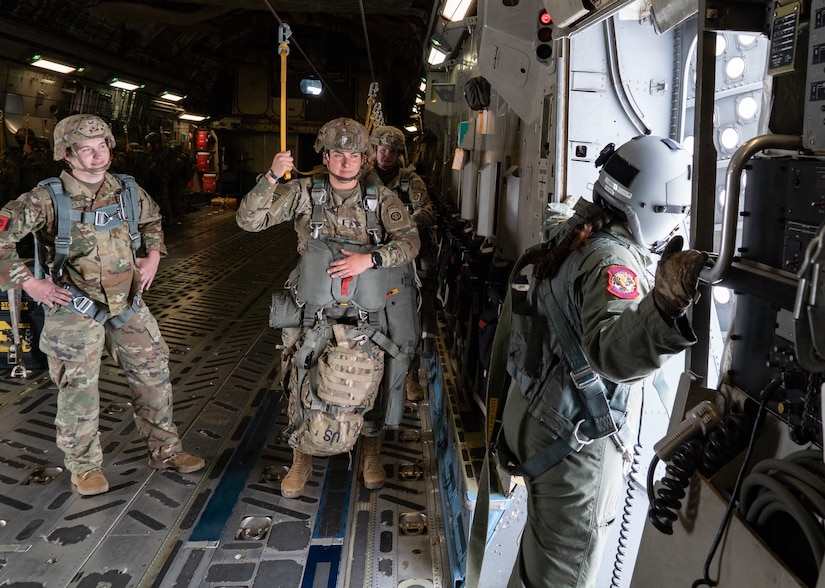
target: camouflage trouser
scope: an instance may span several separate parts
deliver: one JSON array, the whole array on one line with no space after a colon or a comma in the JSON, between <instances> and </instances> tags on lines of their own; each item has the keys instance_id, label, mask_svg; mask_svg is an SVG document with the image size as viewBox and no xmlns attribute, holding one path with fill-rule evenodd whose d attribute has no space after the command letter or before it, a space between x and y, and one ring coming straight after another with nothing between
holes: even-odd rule
<instances>
[{"instance_id":1,"label":"camouflage trouser","mask_svg":"<svg viewBox=\"0 0 825 588\"><path fill-rule=\"evenodd\" d=\"M181 451L181 443L172 418L172 392L168 366L169 350L149 309L142 303L126 323L118 329L103 326L88 316L78 315L59 305L48 312L41 337L41 349L48 355L50 376L58 388L56 424L58 447L65 453L65 466L74 474L101 467L103 456L98 434L99 404L98 383L102 353L104 347L124 371L133 402L134 417L138 432L145 441L152 456L163 459Z\"/></svg>"}]
</instances>

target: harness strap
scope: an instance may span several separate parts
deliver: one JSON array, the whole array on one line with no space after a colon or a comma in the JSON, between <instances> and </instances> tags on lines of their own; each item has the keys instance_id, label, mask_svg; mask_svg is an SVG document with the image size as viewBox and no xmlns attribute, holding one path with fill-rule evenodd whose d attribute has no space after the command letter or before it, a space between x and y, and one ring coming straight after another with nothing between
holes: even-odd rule
<instances>
[{"instance_id":1,"label":"harness strap","mask_svg":"<svg viewBox=\"0 0 825 588\"><path fill-rule=\"evenodd\" d=\"M125 174L112 174L120 183L122 188L125 187L119 194L119 202L123 218L129 225L129 233L133 255L136 260L136 252L141 247L142 238L138 226L139 215L138 198L138 186L136 180L132 176Z\"/></svg>"},{"instance_id":2,"label":"harness strap","mask_svg":"<svg viewBox=\"0 0 825 588\"><path fill-rule=\"evenodd\" d=\"M363 199L367 225L366 232L371 235L375 244L378 245L381 243L381 235L378 227L377 216L378 201L377 188L374 186L369 186L365 188L365 195Z\"/></svg>"},{"instance_id":3,"label":"harness strap","mask_svg":"<svg viewBox=\"0 0 825 588\"><path fill-rule=\"evenodd\" d=\"M61 284L61 286L72 294L72 302L66 307L72 312L79 315L86 315L102 325L116 329L122 327L140 306L141 300L141 295L136 295L134 299L131 307L121 314L111 317L102 309L98 306L96 302L87 296L80 290L74 286L69 284Z\"/></svg>"},{"instance_id":4,"label":"harness strap","mask_svg":"<svg viewBox=\"0 0 825 588\"><path fill-rule=\"evenodd\" d=\"M607 436L616 432L617 428L611 415L609 406L606 396L606 390L600 376L593 371L584 353L581 344L575 336L567 320L562 313L559 303L554 294L547 306L552 324L569 364L571 377L586 407L587 413L591 416L594 430L590 431L589 423L585 422L585 432L591 439L582 439L578 433L581 422L577 424L573 432L573 437L579 443L573 447L589 444L590 440Z\"/></svg>"},{"instance_id":5,"label":"harness strap","mask_svg":"<svg viewBox=\"0 0 825 588\"><path fill-rule=\"evenodd\" d=\"M325 177L314 177L311 192L311 198L313 205L310 220L310 226L312 233L312 238L315 239L319 238L321 229L324 223L324 214L323 207L327 202L329 197Z\"/></svg>"},{"instance_id":6,"label":"harness strap","mask_svg":"<svg viewBox=\"0 0 825 588\"><path fill-rule=\"evenodd\" d=\"M411 175L408 170L401 170L399 181L399 189L402 193L407 194L409 193L409 189L411 182Z\"/></svg>"},{"instance_id":7,"label":"harness strap","mask_svg":"<svg viewBox=\"0 0 825 588\"><path fill-rule=\"evenodd\" d=\"M113 174L121 187L118 197L120 203L105 206L93 211L83 211L72 208L70 196L65 193L62 181L56 177L44 179L37 184L49 192L55 214L57 233L54 241L55 253L54 260L50 274L56 284L59 280L68 257L69 247L72 241L71 228L73 223L91 224L97 231L107 231L118 227L126 221L129 225L130 244L134 259L141 243L141 237L138 226L138 187L133 177L125 174ZM39 245L35 248L39 258Z\"/></svg>"}]
</instances>

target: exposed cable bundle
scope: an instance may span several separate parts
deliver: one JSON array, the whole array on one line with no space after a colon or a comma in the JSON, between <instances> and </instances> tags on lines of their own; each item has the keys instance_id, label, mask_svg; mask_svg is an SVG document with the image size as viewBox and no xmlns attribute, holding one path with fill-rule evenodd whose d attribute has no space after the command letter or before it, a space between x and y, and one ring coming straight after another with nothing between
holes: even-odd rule
<instances>
[{"instance_id":1,"label":"exposed cable bundle","mask_svg":"<svg viewBox=\"0 0 825 588\"><path fill-rule=\"evenodd\" d=\"M791 455L784 459L767 459L755 465L743 482L739 510L747 522L782 559L788 567L808 585L816 584L820 564L825 554L825 533L820 522L825 516L825 476L821 453L814 451L802 451ZM794 528L798 528L801 534L787 533Z\"/></svg>"}]
</instances>

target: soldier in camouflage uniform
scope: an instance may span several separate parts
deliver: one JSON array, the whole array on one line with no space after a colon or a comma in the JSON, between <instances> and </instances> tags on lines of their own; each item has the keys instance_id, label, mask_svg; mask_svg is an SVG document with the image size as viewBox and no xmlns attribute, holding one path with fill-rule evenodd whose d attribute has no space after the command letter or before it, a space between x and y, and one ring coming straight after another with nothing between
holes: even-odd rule
<instances>
[{"instance_id":1,"label":"soldier in camouflage uniform","mask_svg":"<svg viewBox=\"0 0 825 588\"><path fill-rule=\"evenodd\" d=\"M324 221L320 228L319 239L337 239L367 245L372 243L364 210L364 188L359 180L362 167L371 149L368 132L360 123L348 118L338 118L322 126L315 144L316 152L323 152L323 162L327 168L325 181L329 197L323 209ZM289 150L275 155L269 169L243 199L236 214L238 225L246 231L259 231L292 219L298 238L298 252L303 255L312 236L311 219L313 208L311 193L313 177L282 182L283 176L293 168L293 158ZM377 187L377 204L376 215L382 238L379 247L372 254L342 251L344 258L331 262L327 272L331 277L345 279L381 267L397 267L411 262L417 255L420 245L418 232L403 205L393 191L383 187ZM385 479L385 472L381 461L379 436L383 427L383 412L380 401L365 417L365 425L361 433L364 483L368 489L381 488ZM281 482L281 492L284 497L296 497L301 493L312 468L311 456L294 449L292 466L288 475ZM290 390L290 404L300 403L299 391ZM290 409L291 418L296 418L300 411ZM293 429L301 424L292 421Z\"/></svg>"},{"instance_id":2,"label":"soldier in camouflage uniform","mask_svg":"<svg viewBox=\"0 0 825 588\"><path fill-rule=\"evenodd\" d=\"M166 253L158 207L143 189L138 189L138 228L146 249L146 257L134 258L127 222L100 233L89 223L73 222L67 262L60 277L37 279L18 257L14 245L32 232L47 249L47 260L53 261L55 253L56 215L48 190L39 186L0 209L0 287L4 290L20 285L34 300L48 307L39 347L48 355L50 376L58 388L56 424L58 445L65 455L65 464L80 495L93 495L108 491L108 483L101 470L103 458L98 432L99 402L98 380L104 347L123 369L132 396L137 429L149 448L149 466L159 469L172 468L183 473L198 471L205 465L202 459L182 451L181 442L172 419L172 391L169 377L168 350L156 321L139 296L153 282L161 256ZM75 209L90 211L118 203L121 183L108 172L114 140L108 125L95 115L71 115L55 125L54 161L64 161L71 169L60 174L63 190ZM83 294L102 312L94 318L82 311Z\"/></svg>"},{"instance_id":3,"label":"soldier in camouflage uniform","mask_svg":"<svg viewBox=\"0 0 825 588\"><path fill-rule=\"evenodd\" d=\"M375 151L373 168L367 173L374 173L380 183L395 191L407 208L418 230L422 244L420 252L416 259L419 278L434 274L434 247L431 231L435 221L435 216L425 183L419 175L410 168L404 167L406 160L406 138L401 130L392 126L378 126L372 131L371 142ZM417 402L424 398L424 391L419 380L420 355L419 351L422 323L427 336L434 336L435 324L434 291L422 301L423 318L417 311L406 320L390 321L390 337L405 350L404 359L396 358L389 361L408 363L405 380L403 373L398 377L393 370L385 371L393 381L388 382L388 394L403 394L402 389L406 386L406 399ZM409 290L398 295L413 298L413 307L417 310L419 295L414 272L410 271L404 282L410 284ZM407 341L398 340L406 335ZM402 308L408 305L400 304Z\"/></svg>"}]
</instances>

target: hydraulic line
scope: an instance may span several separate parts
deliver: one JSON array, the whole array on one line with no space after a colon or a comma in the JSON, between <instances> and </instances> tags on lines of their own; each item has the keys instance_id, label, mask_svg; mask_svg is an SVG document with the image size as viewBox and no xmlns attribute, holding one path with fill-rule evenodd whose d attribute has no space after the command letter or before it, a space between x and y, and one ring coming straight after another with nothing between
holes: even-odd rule
<instances>
[{"instance_id":1,"label":"hydraulic line","mask_svg":"<svg viewBox=\"0 0 825 588\"><path fill-rule=\"evenodd\" d=\"M755 487L761 487L768 491L762 494L751 504L751 508L743 513L748 523L757 528L764 525L772 514L776 512L784 512L793 518L805 535L817 561L821 561L825 550L825 535L821 529L817 520L802 504L787 487L772 477L758 472L747 477L742 486L743 491L750 490Z\"/></svg>"},{"instance_id":2,"label":"hydraulic line","mask_svg":"<svg viewBox=\"0 0 825 588\"><path fill-rule=\"evenodd\" d=\"M615 94L623 110L630 121L639 133L646 135L651 135L651 130L643 121L641 117L632 104L625 90L619 69L619 61L614 19L617 16L613 16L604 21L605 43L608 54L607 62L610 79L615 91Z\"/></svg>"}]
</instances>

